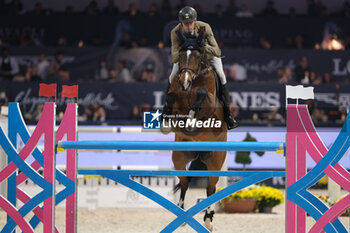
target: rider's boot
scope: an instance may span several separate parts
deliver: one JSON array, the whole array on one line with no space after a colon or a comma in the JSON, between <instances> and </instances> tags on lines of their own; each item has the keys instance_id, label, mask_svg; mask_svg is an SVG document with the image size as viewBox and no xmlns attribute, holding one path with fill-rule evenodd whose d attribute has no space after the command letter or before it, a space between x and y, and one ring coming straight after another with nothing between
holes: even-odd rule
<instances>
[{"instance_id":1,"label":"rider's boot","mask_svg":"<svg viewBox=\"0 0 350 233\"><path fill-rule=\"evenodd\" d=\"M239 124L238 123L234 118L229 108L230 100L229 94L228 91L227 83L223 85L222 84L222 89L221 100L223 105L225 121L226 121L228 130L234 129L234 128L238 127Z\"/></svg>"}]
</instances>

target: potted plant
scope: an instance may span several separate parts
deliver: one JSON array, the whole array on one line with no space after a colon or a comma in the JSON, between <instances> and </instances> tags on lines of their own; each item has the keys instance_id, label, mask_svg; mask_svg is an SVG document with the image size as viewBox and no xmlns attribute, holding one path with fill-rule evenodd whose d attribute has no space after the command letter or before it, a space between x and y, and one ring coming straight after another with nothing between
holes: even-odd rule
<instances>
[{"instance_id":1,"label":"potted plant","mask_svg":"<svg viewBox=\"0 0 350 233\"><path fill-rule=\"evenodd\" d=\"M223 210L228 213L246 213L251 212L255 210L257 205L258 196L256 193L256 189L254 188L244 190L240 190L234 193L219 201L219 203ZM221 187L216 190L219 191L223 189L223 187Z\"/></svg>"},{"instance_id":2,"label":"potted plant","mask_svg":"<svg viewBox=\"0 0 350 233\"><path fill-rule=\"evenodd\" d=\"M247 164L251 164L252 160L250 157L251 152L249 151L237 151L236 154L235 158L235 162L238 163L243 164L243 170L245 170ZM255 142L257 141L256 138L252 137L248 131L247 134L243 142ZM260 156L264 155L265 152L264 151L258 152L259 151L255 152L258 156Z\"/></svg>"},{"instance_id":3,"label":"potted plant","mask_svg":"<svg viewBox=\"0 0 350 233\"><path fill-rule=\"evenodd\" d=\"M259 196L258 201L258 206L259 212L267 213L271 213L272 212L272 208L284 202L284 197L283 193L279 190L275 188L267 186L259 186L261 187L256 189L256 194Z\"/></svg>"}]
</instances>

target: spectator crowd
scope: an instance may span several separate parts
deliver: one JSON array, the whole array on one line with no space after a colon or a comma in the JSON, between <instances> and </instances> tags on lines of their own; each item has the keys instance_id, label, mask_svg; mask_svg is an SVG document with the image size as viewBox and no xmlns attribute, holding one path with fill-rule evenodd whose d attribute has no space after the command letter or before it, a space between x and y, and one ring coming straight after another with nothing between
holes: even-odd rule
<instances>
[{"instance_id":1,"label":"spectator crowd","mask_svg":"<svg viewBox=\"0 0 350 233\"><path fill-rule=\"evenodd\" d=\"M16 57L11 55L11 50L7 47L2 47L0 57L0 81L27 82L31 81L48 82L58 82L77 81L71 78L70 72L64 61L65 57L64 53L59 51L50 59L43 53L41 53L21 71ZM331 71L323 73L317 73L309 64L309 60L307 56L302 56L294 68L288 67L278 67L275 74L272 74L268 80L263 79L253 74L249 75L246 67L235 60L233 60L224 66L224 71L229 82L236 83L268 83L312 85L337 83L340 84L350 84L350 77L334 80ZM97 62L94 74L87 75L95 80L113 83L120 82L124 83L143 82L152 83L165 82L166 78L157 76L154 67L151 63L146 63L140 73L136 75L131 72L132 64L128 64L126 60L118 59L115 66L105 59L100 59Z\"/></svg>"},{"instance_id":2,"label":"spectator crowd","mask_svg":"<svg viewBox=\"0 0 350 233\"><path fill-rule=\"evenodd\" d=\"M108 0L107 5L102 5L98 1L93 0L83 9L75 10L72 5L67 5L62 12L54 9L45 8L45 2L36 2L32 9L25 9L21 0L11 0L9 3L4 0L0 0L0 15L5 16L11 16L15 15L20 16L41 17L56 16L85 16L89 17L98 16L115 16L121 21L128 19L139 21L141 26L143 21L151 21L157 18L159 23L166 17L168 19L177 19L177 14L179 9L188 4L186 0L175 1L166 0L162 0L160 4L154 3L150 3L148 10L144 11L138 8L137 4L133 2L130 3L127 10L121 11L114 0ZM282 14L277 8L272 0L266 0L266 4L260 11L252 12L245 3L238 5L235 0L227 0L226 7L220 3L216 4L214 12L205 12L198 3L193 5L199 14L199 18L203 20L213 18L219 19L223 17L246 18L260 18L283 17L292 20L298 17L308 17L324 19L327 18L350 18L350 1L344 1L335 12L330 12L325 4L320 0L307 0L307 5L306 14L297 14L295 8L290 7L287 14ZM320 43L313 41L301 32L296 32L286 37L283 46L285 48L301 49L305 48L326 49L332 48L333 43L329 43L335 39L339 42L339 49L350 49L350 35L342 35L342 38L335 38L332 34L329 42L325 39ZM45 46L46 42L41 40L39 33L35 26L22 26L18 38L8 42L0 37L0 43L8 43L8 45L23 46ZM77 46L79 47L87 45L98 46L108 46L106 39L100 35L96 35L88 41L76 41L67 34L63 35L57 35L54 44L56 46ZM150 40L147 35L143 35L139 38L135 38L129 33L122 33L119 47L155 46ZM267 36L261 35L257 42L252 46L266 49L278 47L282 45L274 45ZM223 46L242 46L224 42L220 38L217 38L218 42ZM164 42L160 37L158 47ZM235 20L230 18L228 20Z\"/></svg>"},{"instance_id":3,"label":"spectator crowd","mask_svg":"<svg viewBox=\"0 0 350 233\"><path fill-rule=\"evenodd\" d=\"M279 67L270 80L261 80L256 75L249 77L246 67L235 60L225 66L225 72L229 83L238 83L257 84L262 83L277 84L290 84L294 85L298 84L307 85L332 84L339 85L346 84L350 84L350 77L345 78L340 81L333 79L331 72L326 72L322 74L317 74L309 64L309 60L307 56L302 56L299 61L293 69L289 67ZM28 65L23 73L19 73L19 66L15 57L11 55L10 49L5 47L1 50L0 63L0 81L25 82L63 82L70 81L70 72L66 67L64 62L65 56L63 52L58 51L53 57L49 59L42 53L38 55L32 64ZM101 59L96 62L95 73L92 75L96 81L112 83L127 83L140 82L157 83L161 82L155 74L153 65L147 63L138 77L132 75L129 65L125 60L118 60L115 67L108 62L107 59ZM331 109L320 109L312 103L308 103L312 117L317 124L321 123L325 124L337 121L344 122L346 113ZM108 119L108 115L103 106L96 102L85 107L83 114L78 118L82 122L105 123ZM258 124L284 124L285 120L276 109L272 109L261 114L254 113L251 117L243 120ZM143 111L148 111L152 110L147 103L131 107L127 120L141 122ZM27 120L35 121L40 118L40 114L42 110L42 106L38 105L36 110L32 114L24 115ZM7 104L6 90L0 90L0 105ZM240 119L239 110L232 102L230 108L238 120Z\"/></svg>"},{"instance_id":4,"label":"spectator crowd","mask_svg":"<svg viewBox=\"0 0 350 233\"><path fill-rule=\"evenodd\" d=\"M0 15L5 16L40 16L44 17L57 15L64 16L117 16L121 18L132 18L143 17L154 18L165 16L176 19L178 10L188 3L184 0L180 1L173 7L169 0L162 0L161 4L151 3L147 12L142 12L135 3L130 3L127 11L121 12L113 0L108 0L107 5L101 6L98 1L93 0L81 11L74 10L71 5L67 5L62 13L51 9L45 8L44 3L38 2L29 10L24 8L21 0L13 0L9 1L0 0ZM58 50L53 57L48 58L47 54L41 53L22 71L16 58L12 56L10 48L0 39L0 45L4 45L1 50L0 59L0 81L27 82L33 81L48 82L62 82L71 81L70 69L65 65L65 54ZM307 56L302 56L295 68L285 67L279 67L270 80L263 80L255 75L249 76L246 67L238 61L234 60L225 65L225 72L229 83L257 83L266 82L284 84L295 84L312 85L337 83L350 84L350 76L341 80L333 80L331 72L318 73L311 67ZM94 74L89 75L95 80L112 83L121 82L125 83L142 82L155 83L165 81L156 75L154 65L150 63L144 65L143 69L137 76L133 75L131 64L121 58L113 64L106 58L98 60ZM252 12L246 4L236 5L235 0L228 0L228 7L224 8L222 4L216 4L214 13L205 13L197 3L194 7L201 17L234 17L241 18L274 17L286 17L292 19L296 17L304 17L297 14L295 9L291 7L287 14L282 15L275 6L274 1L266 0L266 6L258 12ZM319 49L350 49L350 35L343 35L342 39L326 35L321 44L309 45L301 32L294 35L287 37L285 41L285 48L294 49L314 48ZM319 18L341 17L350 18L350 4L347 0L340 6L338 11L330 12L321 0L307 0L307 12L305 16ZM108 117L105 109L96 102L86 107L79 121L105 122ZM33 27L25 26L21 31L18 42L10 46L45 46L33 31ZM284 123L284 119L274 108L262 116L253 115L251 121L276 122ZM132 48L147 44L147 38L141 38L137 41L133 40L128 33L123 33L118 47ZM329 113L317 108L312 103L308 103L315 122L328 122ZM132 106L128 120L140 120L143 111L151 111L150 105L144 104L140 106ZM257 47L264 49L274 49L271 42L266 36L260 36ZM69 38L65 36L58 36L56 47L64 47L69 45ZM30 116L26 119L38 120L43 105L38 105L37 110ZM0 104L7 104L6 92L0 89ZM236 118L239 119L239 109L232 103L230 107ZM221 40L217 38L219 45L226 46ZM77 47L83 47L85 42L81 41ZM158 47L163 48L164 44L159 43ZM340 118L344 118L342 114Z\"/></svg>"},{"instance_id":5,"label":"spectator crowd","mask_svg":"<svg viewBox=\"0 0 350 233\"><path fill-rule=\"evenodd\" d=\"M98 1L94 0L90 1L88 5L82 9L73 9L73 5L66 5L63 11L59 11L55 9L45 8L44 4L40 1L35 3L32 9L25 9L21 0L0 0L0 11L1 15L22 15L39 16L62 15L85 15L90 16L103 15L107 15L129 17L134 17L140 15L151 17L162 16L167 16L171 15L177 18L177 13L179 9L190 4L190 2L183 0L176 1L162 0L160 4L151 1L147 11L142 11L134 1L130 3L127 10L121 11L114 0L108 0L106 4L102 6ZM266 5L259 11L253 12L249 9L247 4L243 2L242 4L238 5L235 0L228 0L225 4L218 3L215 6L214 12L205 12L202 8L200 4L196 3L193 6L201 17L211 15L219 17L225 16L246 17L260 17L283 16L276 7L273 0L266 0ZM342 5L340 5L338 11L330 12L326 5L320 0L306 0L307 4L306 15L314 17L326 17L331 16L350 17L350 5L348 1L344 1ZM293 17L297 15L295 7L290 7L286 16Z\"/></svg>"}]
</instances>

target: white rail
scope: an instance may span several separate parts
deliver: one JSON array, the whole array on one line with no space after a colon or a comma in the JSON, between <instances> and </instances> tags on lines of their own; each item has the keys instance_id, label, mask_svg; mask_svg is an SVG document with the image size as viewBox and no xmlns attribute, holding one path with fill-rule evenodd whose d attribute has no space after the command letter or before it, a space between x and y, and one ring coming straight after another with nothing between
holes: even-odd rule
<instances>
[{"instance_id":1,"label":"white rail","mask_svg":"<svg viewBox=\"0 0 350 233\"><path fill-rule=\"evenodd\" d=\"M106 133L142 133L144 128L136 126L135 127L125 126L118 127L112 126L111 127L107 126L79 126L77 131L80 132L87 132ZM35 126L28 126L28 130L32 132L35 128ZM147 132L161 132L158 130L147 130Z\"/></svg>"}]
</instances>

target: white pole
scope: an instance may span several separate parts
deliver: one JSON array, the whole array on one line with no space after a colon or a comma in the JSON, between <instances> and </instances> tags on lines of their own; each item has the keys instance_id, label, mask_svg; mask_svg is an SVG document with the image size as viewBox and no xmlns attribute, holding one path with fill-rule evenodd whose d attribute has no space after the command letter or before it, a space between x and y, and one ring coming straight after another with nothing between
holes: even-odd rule
<instances>
[{"instance_id":1,"label":"white pole","mask_svg":"<svg viewBox=\"0 0 350 233\"><path fill-rule=\"evenodd\" d=\"M2 106L0 110L0 126L3 130L6 135L8 135L8 107L6 106ZM1 146L0 148L0 170L4 169L7 166L8 160L7 156L3 150ZM1 195L6 198L7 198L7 180L5 179L4 181L0 183L0 195Z\"/></svg>"},{"instance_id":2,"label":"white pole","mask_svg":"<svg viewBox=\"0 0 350 233\"><path fill-rule=\"evenodd\" d=\"M128 126L122 127L117 127L99 126L80 126L77 128L77 132L83 132L102 133L142 133L142 127L132 127ZM28 130L33 132L35 128L35 126L28 126ZM150 131L153 132L161 132L158 130L153 130L155 131ZM56 129L57 131L57 126Z\"/></svg>"},{"instance_id":3,"label":"white pole","mask_svg":"<svg viewBox=\"0 0 350 233\"><path fill-rule=\"evenodd\" d=\"M226 176L223 176L219 177L219 178L218 182L216 186L217 188L220 187L226 187L228 184L228 178ZM228 171L227 158L226 158L222 167L221 171Z\"/></svg>"},{"instance_id":4,"label":"white pole","mask_svg":"<svg viewBox=\"0 0 350 233\"><path fill-rule=\"evenodd\" d=\"M334 181L328 177L328 195L331 201L332 200L334 203L341 195L341 189L339 185Z\"/></svg>"},{"instance_id":5,"label":"white pole","mask_svg":"<svg viewBox=\"0 0 350 233\"><path fill-rule=\"evenodd\" d=\"M219 177L219 179L217 183L216 188L222 187L226 187L228 184L228 178L226 176L223 176ZM219 213L223 212L223 211L218 202L216 204L215 202L214 208L215 212ZM228 160L227 156L226 158L223 165L221 169L221 171L228 171L227 158Z\"/></svg>"}]
</instances>

